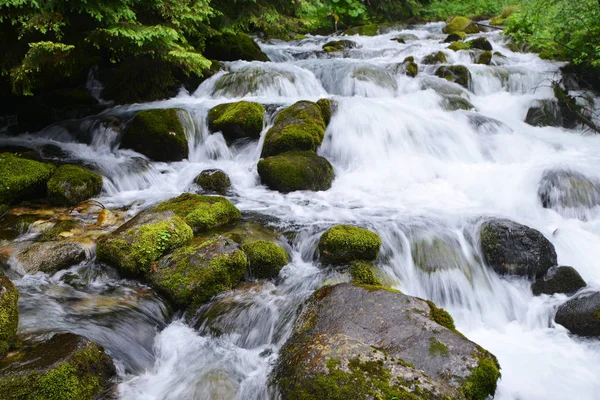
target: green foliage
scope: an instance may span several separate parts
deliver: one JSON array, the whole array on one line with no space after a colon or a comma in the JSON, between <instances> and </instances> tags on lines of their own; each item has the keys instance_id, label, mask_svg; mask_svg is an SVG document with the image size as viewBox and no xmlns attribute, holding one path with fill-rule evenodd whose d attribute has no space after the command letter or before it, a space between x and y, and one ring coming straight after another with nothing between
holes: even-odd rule
<instances>
[{"instance_id":1,"label":"green foliage","mask_svg":"<svg viewBox=\"0 0 600 400\"><path fill-rule=\"evenodd\" d=\"M453 16L459 15L470 18L492 17L500 13L504 7L515 3L515 0L456 0L452 1L442 0L432 0L427 6L422 9L420 15L427 19L440 20L445 20Z\"/></svg>"}]
</instances>

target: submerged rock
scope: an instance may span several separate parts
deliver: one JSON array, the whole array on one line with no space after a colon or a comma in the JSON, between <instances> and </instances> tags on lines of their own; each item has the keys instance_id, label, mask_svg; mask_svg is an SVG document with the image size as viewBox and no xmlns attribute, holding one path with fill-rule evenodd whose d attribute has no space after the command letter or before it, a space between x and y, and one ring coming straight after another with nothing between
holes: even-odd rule
<instances>
[{"instance_id":1,"label":"submerged rock","mask_svg":"<svg viewBox=\"0 0 600 400\"><path fill-rule=\"evenodd\" d=\"M529 125L542 127L545 126L562 126L562 117L560 112L560 108L557 102L552 100L536 100L535 104L531 107L529 109L526 116L525 121Z\"/></svg>"},{"instance_id":2,"label":"submerged rock","mask_svg":"<svg viewBox=\"0 0 600 400\"><path fill-rule=\"evenodd\" d=\"M585 287L586 283L578 272L573 267L565 266L551 268L543 278L537 279L535 283L532 286L532 291L534 295L562 293L568 294L573 293Z\"/></svg>"},{"instance_id":3,"label":"submerged rock","mask_svg":"<svg viewBox=\"0 0 600 400\"><path fill-rule=\"evenodd\" d=\"M18 302L19 294L13 283L0 271L0 359L5 355L16 334L17 330L19 316L18 315Z\"/></svg>"},{"instance_id":4,"label":"submerged rock","mask_svg":"<svg viewBox=\"0 0 600 400\"><path fill-rule=\"evenodd\" d=\"M13 351L0 361L0 398L8 400L37 399L62 399L95 400L108 387L110 379L116 375L116 370L109 356L105 354L102 347L80 336L68 333L55 334L52 338L39 342L27 341L18 345Z\"/></svg>"},{"instance_id":5,"label":"submerged rock","mask_svg":"<svg viewBox=\"0 0 600 400\"><path fill-rule=\"evenodd\" d=\"M73 165L63 165L58 168L47 184L47 188L48 198L52 203L65 206L74 206L90 198L97 196L102 190L103 179L101 175L86 169Z\"/></svg>"},{"instance_id":6,"label":"submerged rock","mask_svg":"<svg viewBox=\"0 0 600 400\"><path fill-rule=\"evenodd\" d=\"M332 52L343 51L341 50L356 48L357 46L356 42L349 40L340 40L336 41L332 41L328 42L324 45L323 46L323 50L326 52Z\"/></svg>"},{"instance_id":7,"label":"submerged rock","mask_svg":"<svg viewBox=\"0 0 600 400\"><path fill-rule=\"evenodd\" d=\"M204 56L211 60L228 61L235 61L239 60L252 61L269 61L268 56L261 50L259 45L248 35L243 33L223 33L210 37L206 42L206 47L203 52Z\"/></svg>"},{"instance_id":8,"label":"submerged rock","mask_svg":"<svg viewBox=\"0 0 600 400\"><path fill-rule=\"evenodd\" d=\"M311 151L293 151L266 158L260 160L257 167L261 182L270 189L285 193L301 190L308 190L317 191L328 190L331 186L334 176L333 166L324 158Z\"/></svg>"},{"instance_id":9,"label":"submerged rock","mask_svg":"<svg viewBox=\"0 0 600 400\"><path fill-rule=\"evenodd\" d=\"M444 237L434 237L432 238L425 238L416 240L413 244L411 250L413 261L418 268L427 273L432 273L445 270L454 269L462 269L469 264L461 250L459 242L455 239Z\"/></svg>"},{"instance_id":10,"label":"submerged rock","mask_svg":"<svg viewBox=\"0 0 600 400\"><path fill-rule=\"evenodd\" d=\"M231 186L231 182L228 176L224 171L217 169L209 169L203 171L198 175L194 181L197 184L206 191L210 192L214 192L221 195L225 195L230 187Z\"/></svg>"},{"instance_id":11,"label":"submerged rock","mask_svg":"<svg viewBox=\"0 0 600 400\"><path fill-rule=\"evenodd\" d=\"M380 237L375 233L366 229L349 225L336 225L323 233L319 241L319 254L321 259L324 263L335 264L346 264L358 260L372 261L378 257L380 247L382 243Z\"/></svg>"},{"instance_id":12,"label":"submerged rock","mask_svg":"<svg viewBox=\"0 0 600 400\"><path fill-rule=\"evenodd\" d=\"M342 284L318 290L305 305L295 325L294 333L281 350L280 360L273 377L284 399L472 399L483 400L495 393L497 380L500 376L499 367L495 357L454 330L451 317L431 303L393 291L371 286L358 286ZM435 322L436 316L444 325Z\"/></svg>"},{"instance_id":13,"label":"submerged rock","mask_svg":"<svg viewBox=\"0 0 600 400\"><path fill-rule=\"evenodd\" d=\"M460 16L456 16L449 21L443 29L443 33L449 34L459 32L463 32L467 34L479 33L481 30L478 25L467 18Z\"/></svg>"},{"instance_id":14,"label":"submerged rock","mask_svg":"<svg viewBox=\"0 0 600 400\"><path fill-rule=\"evenodd\" d=\"M211 109L208 114L208 125L211 132L221 132L229 143L242 138L258 139L263 128L264 114L265 109L261 104L252 102L240 101L240 102L221 104Z\"/></svg>"},{"instance_id":15,"label":"submerged rock","mask_svg":"<svg viewBox=\"0 0 600 400\"><path fill-rule=\"evenodd\" d=\"M466 37L466 33L464 32L459 31L459 32L450 33L446 38L444 41L444 43L451 43L461 41L465 39Z\"/></svg>"},{"instance_id":16,"label":"submerged rock","mask_svg":"<svg viewBox=\"0 0 600 400\"><path fill-rule=\"evenodd\" d=\"M151 160L164 162L175 161L180 161L184 159L188 156L188 144L179 114L186 112L178 109L154 109L141 111L137 113L125 131L121 143L121 147L132 149L146 156Z\"/></svg>"},{"instance_id":17,"label":"submerged rock","mask_svg":"<svg viewBox=\"0 0 600 400\"><path fill-rule=\"evenodd\" d=\"M2 153L0 156L0 204L4 204L9 205L23 200L27 200L44 197L46 193L46 184L52 175L55 169L53 165L17 157L8 153Z\"/></svg>"},{"instance_id":18,"label":"submerged rock","mask_svg":"<svg viewBox=\"0 0 600 400\"><path fill-rule=\"evenodd\" d=\"M539 278L545 275L550 268L557 265L557 256L553 245L539 231L506 219L494 219L483 224L480 234L481 247L486 263L498 273L504 275L534 276Z\"/></svg>"},{"instance_id":19,"label":"submerged rock","mask_svg":"<svg viewBox=\"0 0 600 400\"><path fill-rule=\"evenodd\" d=\"M478 58L477 63L480 64L486 65L490 65L493 55L491 51L484 51Z\"/></svg>"},{"instance_id":20,"label":"submerged rock","mask_svg":"<svg viewBox=\"0 0 600 400\"><path fill-rule=\"evenodd\" d=\"M442 51L438 51L438 52L430 54L423 58L421 62L423 64L431 65L438 64L442 64L447 62L447 60L446 56Z\"/></svg>"},{"instance_id":21,"label":"submerged rock","mask_svg":"<svg viewBox=\"0 0 600 400\"><path fill-rule=\"evenodd\" d=\"M241 247L248 258L250 275L255 278L261 279L268 278L273 278L277 276L282 268L288 263L288 254L282 247L272 242L263 240L246 243Z\"/></svg>"},{"instance_id":22,"label":"submerged rock","mask_svg":"<svg viewBox=\"0 0 600 400\"><path fill-rule=\"evenodd\" d=\"M600 337L600 291L592 294L587 293L582 294L568 301L559 307L555 319L556 323L562 325L570 331L575 334L586 337Z\"/></svg>"},{"instance_id":23,"label":"submerged rock","mask_svg":"<svg viewBox=\"0 0 600 400\"><path fill-rule=\"evenodd\" d=\"M591 179L580 173L568 170L553 170L544 172L540 182L538 192L538 196L544 208L554 209L558 211L564 211L565 208L579 208L588 209L600 205L600 181Z\"/></svg>"},{"instance_id":24,"label":"submerged rock","mask_svg":"<svg viewBox=\"0 0 600 400\"><path fill-rule=\"evenodd\" d=\"M472 110L476 107L467 99L461 96L455 95L443 95L441 103L442 108L447 111L466 110Z\"/></svg>"},{"instance_id":25,"label":"submerged rock","mask_svg":"<svg viewBox=\"0 0 600 400\"><path fill-rule=\"evenodd\" d=\"M458 84L462 86L467 89L471 88L472 77L470 72L467 67L460 65L452 65L450 66L441 66L435 71L435 75L439 77Z\"/></svg>"},{"instance_id":26,"label":"submerged rock","mask_svg":"<svg viewBox=\"0 0 600 400\"><path fill-rule=\"evenodd\" d=\"M491 44L486 38L481 37L469 41L467 42L470 46L470 48L483 50L486 51L492 51L493 48Z\"/></svg>"}]
</instances>

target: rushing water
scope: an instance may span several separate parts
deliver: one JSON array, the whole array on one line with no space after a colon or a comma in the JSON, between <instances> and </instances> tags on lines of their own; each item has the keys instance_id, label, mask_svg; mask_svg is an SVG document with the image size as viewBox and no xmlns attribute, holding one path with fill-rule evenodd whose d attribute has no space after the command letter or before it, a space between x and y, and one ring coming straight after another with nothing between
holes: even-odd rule
<instances>
[{"instance_id":1,"label":"rushing water","mask_svg":"<svg viewBox=\"0 0 600 400\"><path fill-rule=\"evenodd\" d=\"M52 277L42 275L26 276L16 281L22 293L20 330L74 331L104 345L118 366L122 380L119 389L121 399L263 399L277 397L268 386L268 376L291 329L297 306L324 282L338 282L349 278L321 268L313 262L319 234L334 223L351 223L369 227L381 234L383 245L380 267L387 283L409 294L432 300L452 313L459 331L496 355L503 369L496 399L599 399L600 387L600 342L575 338L553 322L554 310L568 298L564 295L533 297L526 280L501 278L482 264L477 243L478 224L484 216L506 217L539 230L555 244L560 265L573 265L592 288L600 289L600 209L587 209L571 215L543 208L538 197L539 182L545 171L566 168L600 180L600 137L588 133L548 127L536 128L523 123L528 107L538 100L553 97L548 83L561 66L529 54L513 53L504 46L504 39L497 33L483 33L506 58L495 57L492 66L476 65L468 52L444 51L450 64L466 64L473 76L472 92L432 76L436 66L421 65L417 79L404 76L398 66L408 55L418 62L433 51L444 50L440 23L402 30L420 38L403 44L390 40L399 30L373 37L351 37L360 47L340 53L321 54L322 45L332 38L316 36L300 41L263 43L262 48L274 62L229 62L229 69L204 82L193 94L184 93L167 101L111 109L104 114L128 114L143 108L180 107L189 111L186 129L190 144L190 160L171 164L150 162L132 151L118 149L118 129L89 119L56 125L38 134L0 141L31 146L57 144L73 158L95 166L106 178L101 202L110 207L131 206L130 213L193 188L192 179L205 168L220 168L230 175L234 193L231 198L240 210L273 216L280 231L299 232L291 242L292 260L276 282L244 287L215 299L193 316L176 315L150 290L89 262L73 268L88 271L78 287L64 284L64 271ZM334 165L336 176L332 189L324 192L298 192L285 195L261 187L256 170L262 142L246 142L228 147L220 134L208 135L205 119L207 111L216 104L243 98L264 103L271 112L299 100L316 100L325 96L337 100L338 106L319 152ZM442 240L451 251L429 271L418 267L414 243L429 243L435 238ZM478 111L445 111L442 94L467 97Z\"/></svg>"}]
</instances>

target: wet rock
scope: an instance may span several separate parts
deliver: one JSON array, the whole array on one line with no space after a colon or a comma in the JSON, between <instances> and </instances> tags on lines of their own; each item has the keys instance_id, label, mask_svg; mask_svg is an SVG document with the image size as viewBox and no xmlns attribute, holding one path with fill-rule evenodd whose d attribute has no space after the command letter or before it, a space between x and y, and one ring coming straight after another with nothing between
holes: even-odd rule
<instances>
[{"instance_id":1,"label":"wet rock","mask_svg":"<svg viewBox=\"0 0 600 400\"><path fill-rule=\"evenodd\" d=\"M490 42L486 39L482 37L481 38L477 38L469 41L467 42L470 46L470 47L474 49L478 49L486 51L492 51L493 48Z\"/></svg>"},{"instance_id":2,"label":"wet rock","mask_svg":"<svg viewBox=\"0 0 600 400\"><path fill-rule=\"evenodd\" d=\"M452 65L450 66L441 66L435 71L435 75L448 81L456 83L462 86L467 89L470 89L472 80L471 74L467 67L460 65Z\"/></svg>"},{"instance_id":3,"label":"wet rock","mask_svg":"<svg viewBox=\"0 0 600 400\"><path fill-rule=\"evenodd\" d=\"M532 291L534 295L562 293L568 294L573 293L585 287L586 283L578 272L573 267L565 266L551 268L543 278L537 279L535 283L532 286Z\"/></svg>"},{"instance_id":4,"label":"wet rock","mask_svg":"<svg viewBox=\"0 0 600 400\"><path fill-rule=\"evenodd\" d=\"M249 270L252 277L259 279L266 279L276 277L281 269L288 263L288 254L282 247L273 242L262 240L250 242L243 245L242 248L246 255L249 263Z\"/></svg>"},{"instance_id":5,"label":"wet rock","mask_svg":"<svg viewBox=\"0 0 600 400\"><path fill-rule=\"evenodd\" d=\"M15 349L0 361L0 398L9 400L26 399L64 399L95 400L108 387L110 379L116 375L116 370L109 356L105 354L102 347L80 336L68 333L55 335L49 339L41 341L28 340L20 343Z\"/></svg>"},{"instance_id":6,"label":"wet rock","mask_svg":"<svg viewBox=\"0 0 600 400\"><path fill-rule=\"evenodd\" d=\"M274 121L274 125L266 134L261 156L263 158L276 155L285 152L299 150L316 151L317 147L321 144L324 138L325 130L325 123L320 107L315 103L307 101L300 101L278 113Z\"/></svg>"},{"instance_id":7,"label":"wet rock","mask_svg":"<svg viewBox=\"0 0 600 400\"><path fill-rule=\"evenodd\" d=\"M486 263L498 273L504 275L534 276L539 278L545 275L550 268L557 265L557 256L553 245L539 231L506 219L494 219L483 224L480 234L480 239L483 255Z\"/></svg>"},{"instance_id":8,"label":"wet rock","mask_svg":"<svg viewBox=\"0 0 600 400\"><path fill-rule=\"evenodd\" d=\"M347 40L339 40L337 41L332 41L328 42L324 45L323 46L323 50L326 52L336 52L348 49L356 48L358 46L355 41Z\"/></svg>"},{"instance_id":9,"label":"wet rock","mask_svg":"<svg viewBox=\"0 0 600 400\"><path fill-rule=\"evenodd\" d=\"M575 298L568 301L559 307L555 319L556 323L562 325L571 332L580 336L589 337L600 337L600 291L593 293L584 293L579 295Z\"/></svg>"},{"instance_id":10,"label":"wet rock","mask_svg":"<svg viewBox=\"0 0 600 400\"><path fill-rule=\"evenodd\" d=\"M428 76L426 75L421 78L421 89L423 90L432 89L443 97L447 95L459 96L470 99L469 92L463 88L452 83L450 81L438 79L434 77Z\"/></svg>"},{"instance_id":11,"label":"wet rock","mask_svg":"<svg viewBox=\"0 0 600 400\"><path fill-rule=\"evenodd\" d=\"M466 110L472 110L476 107L467 99L461 96L453 95L444 95L440 105L447 111Z\"/></svg>"},{"instance_id":12,"label":"wet rock","mask_svg":"<svg viewBox=\"0 0 600 400\"><path fill-rule=\"evenodd\" d=\"M213 192L221 195L225 195L230 187L231 186L231 182L228 176L224 171L217 169L209 169L203 171L198 175L194 181L197 184L204 190L209 192Z\"/></svg>"},{"instance_id":13,"label":"wet rock","mask_svg":"<svg viewBox=\"0 0 600 400\"><path fill-rule=\"evenodd\" d=\"M141 111L137 113L125 131L121 143L121 147L131 149L146 156L152 160L165 162L182 160L188 156L188 145L183 126L180 119L180 114L185 112L177 109L155 109Z\"/></svg>"},{"instance_id":14,"label":"wet rock","mask_svg":"<svg viewBox=\"0 0 600 400\"><path fill-rule=\"evenodd\" d=\"M73 165L63 165L58 168L48 182L47 187L48 199L55 204L65 206L74 206L84 201L100 194L102 188L103 180L102 176L89 170Z\"/></svg>"},{"instance_id":15,"label":"wet rock","mask_svg":"<svg viewBox=\"0 0 600 400\"><path fill-rule=\"evenodd\" d=\"M368 24L366 25L350 28L344 31L344 35L349 36L357 35L364 36L376 36L380 31L380 27L376 24Z\"/></svg>"},{"instance_id":16,"label":"wet rock","mask_svg":"<svg viewBox=\"0 0 600 400\"><path fill-rule=\"evenodd\" d=\"M17 330L19 316L18 315L18 303L19 293L14 285L4 274L0 272L0 359L5 355L16 334Z\"/></svg>"},{"instance_id":17,"label":"wet rock","mask_svg":"<svg viewBox=\"0 0 600 400\"><path fill-rule=\"evenodd\" d=\"M45 159L56 159L61 160L69 158L70 154L58 146L51 144L46 144L41 146L39 150L40 156Z\"/></svg>"},{"instance_id":18,"label":"wet rock","mask_svg":"<svg viewBox=\"0 0 600 400\"><path fill-rule=\"evenodd\" d=\"M185 245L193 236L193 230L174 211L148 211L140 213L113 232L100 238L97 242L97 259L116 268L126 276L139 275L149 272L158 259L168 252Z\"/></svg>"},{"instance_id":19,"label":"wet rock","mask_svg":"<svg viewBox=\"0 0 600 400\"><path fill-rule=\"evenodd\" d=\"M414 62L414 57L410 56L411 57L406 57L401 66L406 74L406 75L411 77L415 77L417 76L419 71L418 66L419 65Z\"/></svg>"},{"instance_id":20,"label":"wet rock","mask_svg":"<svg viewBox=\"0 0 600 400\"><path fill-rule=\"evenodd\" d=\"M223 197L217 196L203 196L189 193L185 193L177 197L161 203L152 209L152 211L164 212L165 211L171 211L184 220L186 224L190 226L195 233L202 232L237 221L241 215L239 211L230 201Z\"/></svg>"},{"instance_id":21,"label":"wet rock","mask_svg":"<svg viewBox=\"0 0 600 400\"><path fill-rule=\"evenodd\" d=\"M419 39L416 35L412 34L405 33L403 34L399 34L390 39L391 40L396 41L402 44L404 44L409 41L413 41Z\"/></svg>"},{"instance_id":22,"label":"wet rock","mask_svg":"<svg viewBox=\"0 0 600 400\"><path fill-rule=\"evenodd\" d=\"M494 356L455 331L452 324L441 325L434 321L434 308L437 315L444 313L451 323L451 317L431 303L396 292L375 287L343 284L318 290L304 307L296 323L293 334L281 351L280 360L273 377L284 399L314 398L367 399L475 399L482 400L495 393L500 368Z\"/></svg>"},{"instance_id":23,"label":"wet rock","mask_svg":"<svg viewBox=\"0 0 600 400\"><path fill-rule=\"evenodd\" d=\"M438 64L442 64L447 62L447 59L444 53L440 51L438 51L438 52L430 54L423 58L421 62L423 64L431 65Z\"/></svg>"},{"instance_id":24,"label":"wet rock","mask_svg":"<svg viewBox=\"0 0 600 400\"><path fill-rule=\"evenodd\" d=\"M331 186L334 176L333 166L327 160L310 151L293 151L266 158L260 160L257 166L259 175L262 183L272 190L276 190L282 193L287 193L300 190L306 190L317 191L328 190Z\"/></svg>"},{"instance_id":25,"label":"wet rock","mask_svg":"<svg viewBox=\"0 0 600 400\"><path fill-rule=\"evenodd\" d=\"M533 106L529 108L525 120L526 123L533 126L544 127L544 126L563 127L569 129L573 128L578 124L571 111L562 106L555 100L549 100L536 100Z\"/></svg>"},{"instance_id":26,"label":"wet rock","mask_svg":"<svg viewBox=\"0 0 600 400\"><path fill-rule=\"evenodd\" d=\"M344 264L359 260L371 261L377 258L382 243L380 237L375 233L363 228L347 225L337 225L324 232L319 241L319 254L322 262L332 264Z\"/></svg>"},{"instance_id":27,"label":"wet rock","mask_svg":"<svg viewBox=\"0 0 600 400\"><path fill-rule=\"evenodd\" d=\"M359 260L351 262L350 272L352 283L360 285L378 286L382 286L382 282L376 275L374 271L375 265L371 262Z\"/></svg>"},{"instance_id":28,"label":"wet rock","mask_svg":"<svg viewBox=\"0 0 600 400\"><path fill-rule=\"evenodd\" d=\"M472 22L467 18L460 16L456 16L449 21L443 29L443 33L449 34L459 32L463 32L467 34L479 33L481 30L477 24Z\"/></svg>"},{"instance_id":29,"label":"wet rock","mask_svg":"<svg viewBox=\"0 0 600 400\"><path fill-rule=\"evenodd\" d=\"M83 229L83 224L79 221L71 219L60 219L55 222L47 229L43 229L42 233L37 239L37 241L52 241L74 236L75 233L80 233Z\"/></svg>"},{"instance_id":30,"label":"wet rock","mask_svg":"<svg viewBox=\"0 0 600 400\"><path fill-rule=\"evenodd\" d=\"M164 293L177 305L181 307L197 307L223 291L230 290L241 281L247 266L247 260L244 253L237 244L222 236L216 235L207 240L193 242L189 245L178 249L159 260L155 271L148 273L148 279L152 286Z\"/></svg>"},{"instance_id":31,"label":"wet rock","mask_svg":"<svg viewBox=\"0 0 600 400\"><path fill-rule=\"evenodd\" d=\"M253 215L245 213L244 217L233 225L226 225L217 229L213 229L207 233L198 237L209 238L209 235L216 231L221 235L241 245L251 242L262 240L277 242L281 240L281 233L268 226L269 221L263 215Z\"/></svg>"},{"instance_id":32,"label":"wet rock","mask_svg":"<svg viewBox=\"0 0 600 400\"><path fill-rule=\"evenodd\" d=\"M243 33L222 33L219 35L213 36L206 41L206 47L203 52L204 56L211 60L228 61L244 60L247 61L269 61L268 56L261 50L259 45L249 36Z\"/></svg>"},{"instance_id":33,"label":"wet rock","mask_svg":"<svg viewBox=\"0 0 600 400\"><path fill-rule=\"evenodd\" d=\"M490 65L493 55L491 51L485 51L478 57L477 62L477 64Z\"/></svg>"},{"instance_id":34,"label":"wet rock","mask_svg":"<svg viewBox=\"0 0 600 400\"><path fill-rule=\"evenodd\" d=\"M460 243L456 239L445 237L432 237L430 238L422 238L415 240L412 246L411 251L414 264L424 272L429 273L453 269L462 269L469 264L460 247Z\"/></svg>"},{"instance_id":35,"label":"wet rock","mask_svg":"<svg viewBox=\"0 0 600 400\"><path fill-rule=\"evenodd\" d=\"M8 153L4 153L0 155L0 204L4 204L9 205L23 200L27 200L44 197L46 193L46 184L56 168L52 165L17 157Z\"/></svg>"},{"instance_id":36,"label":"wet rock","mask_svg":"<svg viewBox=\"0 0 600 400\"><path fill-rule=\"evenodd\" d=\"M320 109L326 126L329 125L332 116L336 110L337 106L336 102L330 99L324 98L319 100L315 103L319 106Z\"/></svg>"},{"instance_id":37,"label":"wet rock","mask_svg":"<svg viewBox=\"0 0 600 400\"><path fill-rule=\"evenodd\" d=\"M540 181L538 192L538 196L544 208L554 209L558 211L567 211L564 209L589 209L600 205L600 181L594 180L578 172L567 170L551 170L544 173Z\"/></svg>"},{"instance_id":38,"label":"wet rock","mask_svg":"<svg viewBox=\"0 0 600 400\"><path fill-rule=\"evenodd\" d=\"M450 50L457 51L466 50L470 50L471 48L471 43L467 42L458 41L453 43L447 48Z\"/></svg>"},{"instance_id":39,"label":"wet rock","mask_svg":"<svg viewBox=\"0 0 600 400\"><path fill-rule=\"evenodd\" d=\"M24 273L29 274L34 274L38 272L42 272L51 274L63 269L68 268L86 260L86 254L85 247L80 243L66 240L55 242L45 242L33 243L22 249L19 249L14 255L16 261Z\"/></svg>"},{"instance_id":40,"label":"wet rock","mask_svg":"<svg viewBox=\"0 0 600 400\"><path fill-rule=\"evenodd\" d=\"M448 35L444 41L444 43L451 43L461 41L465 39L466 37L466 33L462 32L458 31L460 32L455 32Z\"/></svg>"},{"instance_id":41,"label":"wet rock","mask_svg":"<svg viewBox=\"0 0 600 400\"><path fill-rule=\"evenodd\" d=\"M353 69L351 77L358 81L369 82L374 84L380 87L393 90L397 90L397 83L395 78L390 71L384 68L377 66L371 66L361 65Z\"/></svg>"},{"instance_id":42,"label":"wet rock","mask_svg":"<svg viewBox=\"0 0 600 400\"><path fill-rule=\"evenodd\" d=\"M229 143L242 138L258 139L263 128L264 114L265 109L261 104L252 102L240 101L240 102L221 104L211 109L208 114L208 125L211 132L221 132L225 138Z\"/></svg>"}]
</instances>

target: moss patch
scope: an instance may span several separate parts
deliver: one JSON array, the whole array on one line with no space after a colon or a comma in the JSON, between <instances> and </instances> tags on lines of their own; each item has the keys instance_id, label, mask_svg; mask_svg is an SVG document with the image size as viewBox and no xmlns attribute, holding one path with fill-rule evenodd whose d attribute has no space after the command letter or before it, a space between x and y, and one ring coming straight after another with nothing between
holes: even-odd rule
<instances>
[{"instance_id":1,"label":"moss patch","mask_svg":"<svg viewBox=\"0 0 600 400\"><path fill-rule=\"evenodd\" d=\"M430 316L432 320L441 325L453 331L456 331L455 325L452 316L448 312L441 308L438 308L432 301L427 301L430 308Z\"/></svg>"},{"instance_id":2,"label":"moss patch","mask_svg":"<svg viewBox=\"0 0 600 400\"><path fill-rule=\"evenodd\" d=\"M450 66L441 66L435 71L435 75L439 77L458 84L466 88L466 89L470 89L472 79L471 74L467 67L460 65L452 65Z\"/></svg>"},{"instance_id":3,"label":"moss patch","mask_svg":"<svg viewBox=\"0 0 600 400\"><path fill-rule=\"evenodd\" d=\"M5 204L9 205L21 201L35 198L44 197L46 193L46 183L50 178L55 169L54 165L42 163L36 161L20 158L8 153L0 154L0 204Z\"/></svg>"},{"instance_id":4,"label":"moss patch","mask_svg":"<svg viewBox=\"0 0 600 400\"><path fill-rule=\"evenodd\" d=\"M266 185L269 189L287 193L299 190L307 190L318 191L330 189L334 176L333 166L327 160L310 151L295 151L281 154L260 160L257 166L258 172L262 183Z\"/></svg>"},{"instance_id":5,"label":"moss patch","mask_svg":"<svg viewBox=\"0 0 600 400\"><path fill-rule=\"evenodd\" d=\"M446 56L442 51L438 51L438 52L430 54L423 58L422 63L423 64L427 64L431 65L436 64L442 64L447 62L447 60Z\"/></svg>"},{"instance_id":6,"label":"moss patch","mask_svg":"<svg viewBox=\"0 0 600 400\"><path fill-rule=\"evenodd\" d=\"M491 51L484 51L479 57L477 62L478 64L489 65L491 62L493 55Z\"/></svg>"},{"instance_id":7,"label":"moss patch","mask_svg":"<svg viewBox=\"0 0 600 400\"><path fill-rule=\"evenodd\" d=\"M247 243L242 246L242 248L248 258L251 275L256 278L272 278L277 276L279 272L288 262L288 256L285 250L275 243L263 240Z\"/></svg>"},{"instance_id":8,"label":"moss patch","mask_svg":"<svg viewBox=\"0 0 600 400\"><path fill-rule=\"evenodd\" d=\"M405 61L404 64L407 77L408 76L412 77L416 77L417 76L419 71L418 66L414 61Z\"/></svg>"},{"instance_id":9,"label":"moss patch","mask_svg":"<svg viewBox=\"0 0 600 400\"><path fill-rule=\"evenodd\" d=\"M323 262L334 264L342 264L351 262L357 260L365 260L369 261L377 259L380 247L382 243L380 238L377 234L366 229L348 225L337 225L326 231L321 237L319 243L319 250L320 256Z\"/></svg>"},{"instance_id":10,"label":"moss patch","mask_svg":"<svg viewBox=\"0 0 600 400\"><path fill-rule=\"evenodd\" d=\"M430 355L435 356L448 356L449 350L448 352L448 347L439 341L438 339L434 337L430 337L429 342L430 340L429 353Z\"/></svg>"},{"instance_id":11,"label":"moss patch","mask_svg":"<svg viewBox=\"0 0 600 400\"><path fill-rule=\"evenodd\" d=\"M462 386L462 390L466 398L472 400L484 400L494 395L497 387L497 381L501 376L498 363L489 353L485 352L484 355L479 355L479 362L477 366L472 372L471 376L467 380Z\"/></svg>"},{"instance_id":12,"label":"moss patch","mask_svg":"<svg viewBox=\"0 0 600 400\"><path fill-rule=\"evenodd\" d=\"M333 111L334 103L329 99L324 98L319 100L318 100L316 104L318 105L321 111L325 125L329 125Z\"/></svg>"},{"instance_id":13,"label":"moss patch","mask_svg":"<svg viewBox=\"0 0 600 400\"><path fill-rule=\"evenodd\" d=\"M57 221L53 227L43 232L37 239L39 241L51 241L59 239L60 234L64 232L68 232L78 228L82 227L82 223L75 220L70 219L66 220L61 220Z\"/></svg>"},{"instance_id":14,"label":"moss patch","mask_svg":"<svg viewBox=\"0 0 600 400\"><path fill-rule=\"evenodd\" d=\"M447 48L454 51L466 50L470 50L471 48L471 44L468 42L458 42L458 41L453 43Z\"/></svg>"},{"instance_id":15,"label":"moss patch","mask_svg":"<svg viewBox=\"0 0 600 400\"><path fill-rule=\"evenodd\" d=\"M13 283L2 273L0 273L0 358L6 353L17 331L18 321L18 302L19 294Z\"/></svg>"},{"instance_id":16,"label":"moss patch","mask_svg":"<svg viewBox=\"0 0 600 400\"><path fill-rule=\"evenodd\" d=\"M231 185L231 181L226 173L220 170L216 169L210 169L201 172L194 181L197 184L205 190L210 192L214 192L221 195L225 195Z\"/></svg>"},{"instance_id":17,"label":"moss patch","mask_svg":"<svg viewBox=\"0 0 600 400\"><path fill-rule=\"evenodd\" d=\"M350 273L352 278L352 282L356 284L363 285L378 286L382 286L382 282L378 279L373 270L374 265L372 263L363 261L356 261L351 264Z\"/></svg>"},{"instance_id":18,"label":"moss patch","mask_svg":"<svg viewBox=\"0 0 600 400\"><path fill-rule=\"evenodd\" d=\"M258 139L263 127L264 113L265 109L261 104L252 102L240 101L240 102L221 104L211 109L208 114L208 124L211 132L216 132L220 131L228 142L247 137L247 138Z\"/></svg>"},{"instance_id":19,"label":"moss patch","mask_svg":"<svg viewBox=\"0 0 600 400\"><path fill-rule=\"evenodd\" d=\"M457 32L474 33L478 33L480 30L477 25L472 24L468 18L460 16L456 16L443 28L443 32L448 34Z\"/></svg>"},{"instance_id":20,"label":"moss patch","mask_svg":"<svg viewBox=\"0 0 600 400\"><path fill-rule=\"evenodd\" d=\"M103 182L102 176L89 170L73 165L64 165L58 168L47 184L47 191L49 200L54 204L66 206L75 206L83 201L98 195L101 191Z\"/></svg>"}]
</instances>

